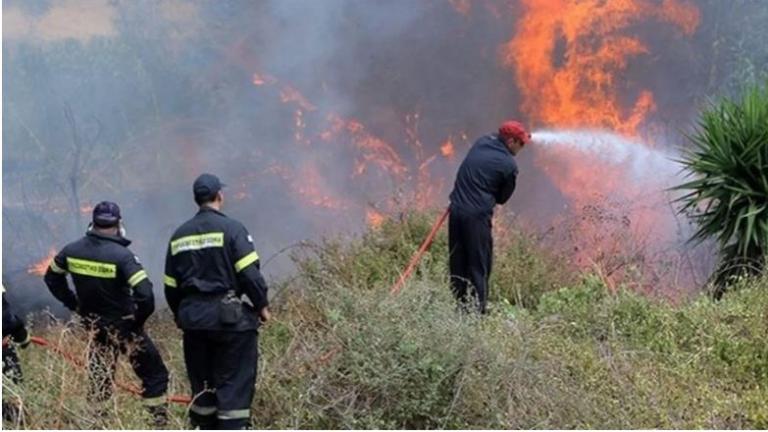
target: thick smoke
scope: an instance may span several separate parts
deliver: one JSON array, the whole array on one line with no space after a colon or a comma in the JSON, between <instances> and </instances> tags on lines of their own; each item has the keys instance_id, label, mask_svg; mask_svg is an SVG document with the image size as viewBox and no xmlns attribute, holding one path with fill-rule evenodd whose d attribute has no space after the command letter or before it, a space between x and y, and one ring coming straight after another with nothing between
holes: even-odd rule
<instances>
[{"instance_id":1,"label":"thick smoke","mask_svg":"<svg viewBox=\"0 0 768 432\"><path fill-rule=\"evenodd\" d=\"M407 206L425 175L433 186L431 206L445 206L457 164L474 138L492 130L503 118L522 117L514 74L500 62L499 48L515 34L514 24L523 11L516 1L492 2L399 1L295 0L207 2L199 1L16 0L3 2L3 143L3 278L12 299L27 310L55 304L39 276L27 274L28 266L83 234L89 217L88 206L106 198L122 205L133 251L141 257L157 286L161 280L166 243L173 229L196 212L190 191L193 178L204 171L216 173L229 185L225 212L243 221L252 232L263 260L302 239L362 230L369 208L390 214L400 208L392 197ZM722 37L726 23L716 33L708 28L716 2L701 3L703 27L689 39L643 27L636 30L648 38L651 54L634 58L621 87L630 101L639 83L655 92L658 108L649 126L654 134L670 136L661 145L681 145L677 130L686 129L701 100L731 78L715 66L729 64L725 54L707 64L713 39ZM521 155L519 189L507 209L544 227L560 215L566 202L547 175L533 165L535 150ZM404 171L393 175L391 166L376 161L387 151L354 145L362 137L374 137L395 149ZM290 263L283 254L268 264L266 273L275 278L290 271ZM745 2L741 12L730 11L732 21L756 14L760 2ZM441 157L441 146L449 138L456 148L454 158ZM365 129L333 128L354 119Z\"/></svg>"}]
</instances>

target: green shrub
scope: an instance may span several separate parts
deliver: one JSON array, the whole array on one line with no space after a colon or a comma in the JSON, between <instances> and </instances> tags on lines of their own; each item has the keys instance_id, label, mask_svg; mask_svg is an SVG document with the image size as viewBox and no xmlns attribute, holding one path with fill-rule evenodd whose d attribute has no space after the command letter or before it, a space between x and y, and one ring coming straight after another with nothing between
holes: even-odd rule
<instances>
[{"instance_id":1,"label":"green shrub","mask_svg":"<svg viewBox=\"0 0 768 432\"><path fill-rule=\"evenodd\" d=\"M327 242L299 260L300 273L273 288L282 292L273 305L275 319L261 331L259 375L253 409L256 428L487 428L491 429L642 428L766 428L768 405L768 279L742 280L742 287L717 305L703 296L681 305L671 305L620 289L615 295L607 290L599 276L585 274L577 281L543 291L536 309L527 309L500 298L490 314L483 317L457 312L447 284L445 253L434 253L398 296L389 295L390 284L397 274L382 263L403 265L410 255L396 251L399 242L415 249L421 234L412 227L390 226L364 242ZM27 379L22 387L3 382L4 396L14 395L26 406L26 428L143 428L147 421L136 397L119 392L107 417L95 420L86 401L86 375L50 353L34 346L21 353ZM187 383L182 359L180 336L167 313L153 317L149 329L172 373L171 392L184 395ZM42 334L50 340L61 340L67 348L82 356L86 349L84 335L62 325L51 326ZM171 411L171 428L185 428L185 409L175 405ZM121 380L136 382L125 361L117 372ZM362 257L375 262L348 265ZM431 217L424 217L422 226L431 224Z\"/></svg>"},{"instance_id":2,"label":"green shrub","mask_svg":"<svg viewBox=\"0 0 768 432\"><path fill-rule=\"evenodd\" d=\"M694 240L703 241L711 238L719 241L721 252L721 263L715 276L716 296L720 297L726 285L731 283L733 278L743 274L752 275L761 273L768 255L768 83L763 87L754 87L748 90L740 101L720 100L701 114L697 129L690 138L692 149L686 149L681 162L684 168L694 179L675 188L688 192L679 199L683 204L682 211L688 213L699 227L693 236Z\"/></svg>"}]
</instances>

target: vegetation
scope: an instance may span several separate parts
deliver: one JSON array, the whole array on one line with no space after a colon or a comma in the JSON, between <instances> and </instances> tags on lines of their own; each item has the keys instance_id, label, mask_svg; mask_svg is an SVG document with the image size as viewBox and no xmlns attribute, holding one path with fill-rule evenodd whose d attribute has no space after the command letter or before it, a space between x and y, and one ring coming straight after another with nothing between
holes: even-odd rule
<instances>
[{"instance_id":1,"label":"vegetation","mask_svg":"<svg viewBox=\"0 0 768 432\"><path fill-rule=\"evenodd\" d=\"M716 275L717 297L721 296L725 286L735 277L744 273L757 274L763 269L768 251L768 81L764 88L756 87L749 89L740 101L724 99L714 104L702 113L697 130L690 136L691 146L685 150L681 163L694 179L677 187L688 192L679 200L683 202L683 211L689 213L699 227L694 236L695 240L717 239L721 248L721 263Z\"/></svg>"},{"instance_id":2,"label":"vegetation","mask_svg":"<svg viewBox=\"0 0 768 432\"><path fill-rule=\"evenodd\" d=\"M621 289L613 295L596 275L572 273L513 230L497 240L497 266L500 270L491 288L495 298L490 316L483 318L457 312L449 292L446 274L446 239L443 232L418 271L398 296L391 296L388 289L434 219L429 215L412 215L403 223L391 222L348 244L333 240L317 243L295 257L300 269L295 278L273 287L276 319L262 331L258 384L253 409L255 426L265 428L768 428L768 279L745 279L738 283L743 287L716 305L703 296L680 306L661 302ZM135 396L118 392L111 412L96 420L86 402L85 374L49 352L34 346L21 353L27 380L19 387L3 382L4 397L22 401L26 414L23 426L30 428L142 428L148 420ZM186 393L180 336L167 315L160 313L148 326L171 370L173 394ZM58 324L40 331L47 339L60 342L69 352L84 358L85 338L75 326ZM185 428L184 406L173 405L170 427ZM124 361L117 372L123 382L136 382ZM515 279L513 286L502 273Z\"/></svg>"}]
</instances>

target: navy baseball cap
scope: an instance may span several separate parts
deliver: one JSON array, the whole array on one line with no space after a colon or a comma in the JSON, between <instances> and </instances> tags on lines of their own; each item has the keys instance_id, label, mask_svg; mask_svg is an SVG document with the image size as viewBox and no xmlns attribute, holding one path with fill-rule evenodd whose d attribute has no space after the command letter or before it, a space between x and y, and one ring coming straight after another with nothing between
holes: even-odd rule
<instances>
[{"instance_id":1,"label":"navy baseball cap","mask_svg":"<svg viewBox=\"0 0 768 432\"><path fill-rule=\"evenodd\" d=\"M212 200L221 189L226 185L222 183L217 176L207 173L203 173L194 181L193 188L194 197L196 201Z\"/></svg>"},{"instance_id":2,"label":"navy baseball cap","mask_svg":"<svg viewBox=\"0 0 768 432\"><path fill-rule=\"evenodd\" d=\"M92 220L94 224L99 227L107 228L117 226L121 218L120 209L116 203L107 201L102 201L95 206L93 210Z\"/></svg>"}]
</instances>

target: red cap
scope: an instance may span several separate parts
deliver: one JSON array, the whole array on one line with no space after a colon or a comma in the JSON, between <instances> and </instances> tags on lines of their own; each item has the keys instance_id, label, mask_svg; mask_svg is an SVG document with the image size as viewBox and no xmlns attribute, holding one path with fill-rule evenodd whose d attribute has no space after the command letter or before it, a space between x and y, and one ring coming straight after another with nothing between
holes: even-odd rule
<instances>
[{"instance_id":1,"label":"red cap","mask_svg":"<svg viewBox=\"0 0 768 432\"><path fill-rule=\"evenodd\" d=\"M524 144L528 144L530 142L531 136L525 129L523 125L519 122L512 120L506 121L500 126L498 131L499 137L505 140L511 138L515 138L519 140Z\"/></svg>"}]
</instances>

